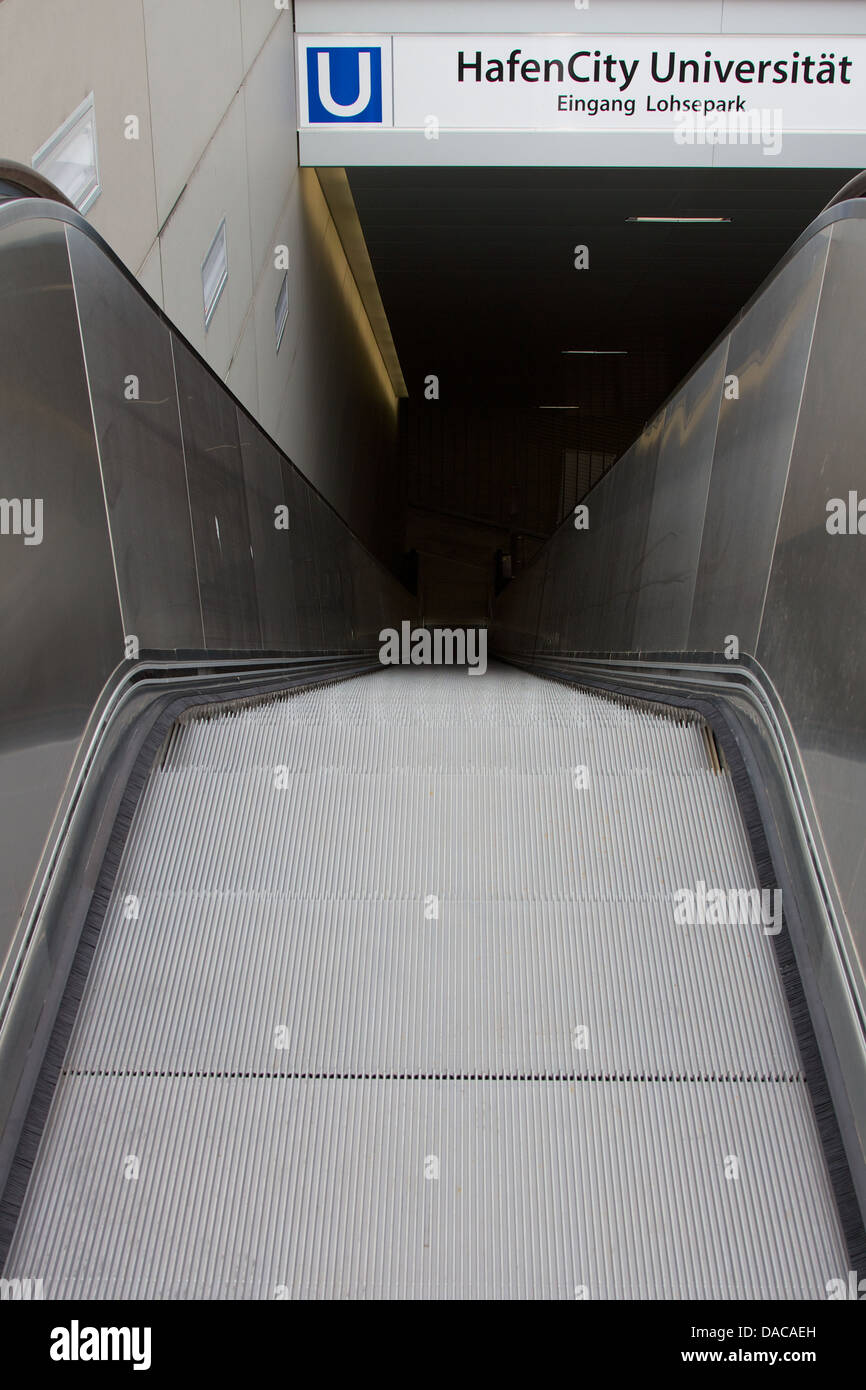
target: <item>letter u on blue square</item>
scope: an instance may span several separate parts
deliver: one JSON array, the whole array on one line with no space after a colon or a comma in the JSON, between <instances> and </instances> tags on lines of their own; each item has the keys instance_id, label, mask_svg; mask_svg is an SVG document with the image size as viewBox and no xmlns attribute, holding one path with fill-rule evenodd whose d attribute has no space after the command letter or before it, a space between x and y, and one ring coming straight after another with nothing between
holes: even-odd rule
<instances>
[{"instance_id":1,"label":"letter u on blue square","mask_svg":"<svg viewBox=\"0 0 866 1390\"><path fill-rule=\"evenodd\" d=\"M340 47L311 47L307 49L308 118L311 123L382 123L382 56L380 47Z\"/></svg>"}]
</instances>

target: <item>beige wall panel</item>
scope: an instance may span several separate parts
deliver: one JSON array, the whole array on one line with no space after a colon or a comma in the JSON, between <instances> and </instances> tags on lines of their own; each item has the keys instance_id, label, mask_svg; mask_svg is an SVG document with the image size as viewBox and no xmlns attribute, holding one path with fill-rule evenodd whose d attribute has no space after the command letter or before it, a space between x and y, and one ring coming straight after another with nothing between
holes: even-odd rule
<instances>
[{"instance_id":1,"label":"beige wall panel","mask_svg":"<svg viewBox=\"0 0 866 1390\"><path fill-rule=\"evenodd\" d=\"M239 95L224 118L161 236L165 310L219 375L225 375L242 329L252 295L252 282L243 98ZM224 216L227 224L228 280L207 332L204 328L201 264Z\"/></svg>"},{"instance_id":2,"label":"beige wall panel","mask_svg":"<svg viewBox=\"0 0 866 1390\"><path fill-rule=\"evenodd\" d=\"M4 81L0 82L0 146L3 154L30 165L33 155L93 90L102 192L86 216L130 268L138 268L153 242L157 228L142 7L139 0L4 0L0 7L0 52L3 56ZM124 118L131 113L140 117L140 140L128 141L124 136Z\"/></svg>"},{"instance_id":3,"label":"beige wall panel","mask_svg":"<svg viewBox=\"0 0 866 1390\"><path fill-rule=\"evenodd\" d=\"M289 201L287 225L293 270L290 276L290 318L280 355L288 351L290 373L286 389L278 396L275 438L355 530L369 538L371 544L384 547L389 521L388 506L394 495L394 446L396 438L396 401L316 176L312 170L300 170ZM260 401L267 411L263 343L265 328L258 323Z\"/></svg>"},{"instance_id":4,"label":"beige wall panel","mask_svg":"<svg viewBox=\"0 0 866 1390\"><path fill-rule=\"evenodd\" d=\"M143 0L146 31L147 57L153 117L153 138L158 214L162 226L241 83L243 75L239 0ZM121 0L124 9L130 0Z\"/></svg>"},{"instance_id":5,"label":"beige wall panel","mask_svg":"<svg viewBox=\"0 0 866 1390\"><path fill-rule=\"evenodd\" d=\"M276 352L274 316L283 273L274 268L272 259L267 262L257 282L254 302L256 331L260 416L263 427L276 438L282 408L288 397L290 378L296 367L300 349L298 303L304 272L299 235L299 195L296 172L291 191L273 231L274 244L287 244L290 254L290 266L288 274L289 314L279 353Z\"/></svg>"},{"instance_id":6,"label":"beige wall panel","mask_svg":"<svg viewBox=\"0 0 866 1390\"><path fill-rule=\"evenodd\" d=\"M292 19L290 11L277 11L273 0L240 0L240 9L242 29L242 47L244 68L247 72L261 49L271 30L278 24L292 32Z\"/></svg>"},{"instance_id":7,"label":"beige wall panel","mask_svg":"<svg viewBox=\"0 0 866 1390\"><path fill-rule=\"evenodd\" d=\"M163 303L162 274L160 246L158 239L154 244L137 274L138 281L152 298L162 307Z\"/></svg>"},{"instance_id":8,"label":"beige wall panel","mask_svg":"<svg viewBox=\"0 0 866 1390\"><path fill-rule=\"evenodd\" d=\"M254 313L250 311L226 377L226 383L254 418L259 419L256 337Z\"/></svg>"},{"instance_id":9,"label":"beige wall panel","mask_svg":"<svg viewBox=\"0 0 866 1390\"><path fill-rule=\"evenodd\" d=\"M244 82L244 97L246 109L249 186L253 265L257 273L266 258L270 258L275 244L274 228L287 197L297 166L296 110L294 78L293 33L290 22L285 18L273 31Z\"/></svg>"}]
</instances>

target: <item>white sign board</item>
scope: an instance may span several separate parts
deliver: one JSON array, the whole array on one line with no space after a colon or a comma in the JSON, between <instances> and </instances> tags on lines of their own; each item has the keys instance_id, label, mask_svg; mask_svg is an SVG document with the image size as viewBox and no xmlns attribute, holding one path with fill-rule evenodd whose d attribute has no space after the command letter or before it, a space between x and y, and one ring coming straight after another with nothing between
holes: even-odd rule
<instances>
[{"instance_id":1,"label":"white sign board","mask_svg":"<svg viewBox=\"0 0 866 1390\"><path fill-rule=\"evenodd\" d=\"M351 133L347 153L364 148L356 133L410 135L430 143L456 133L545 135L576 133L661 136L683 148L725 144L754 145L757 162L781 151L787 134L846 134L860 140L866 120L866 36L665 36L592 35L506 36L504 35L298 36L297 51L300 132ZM401 164L412 146L400 140ZM852 162L848 140L844 162ZM429 162L419 149L417 163ZM573 163L582 162L576 147Z\"/></svg>"}]
</instances>

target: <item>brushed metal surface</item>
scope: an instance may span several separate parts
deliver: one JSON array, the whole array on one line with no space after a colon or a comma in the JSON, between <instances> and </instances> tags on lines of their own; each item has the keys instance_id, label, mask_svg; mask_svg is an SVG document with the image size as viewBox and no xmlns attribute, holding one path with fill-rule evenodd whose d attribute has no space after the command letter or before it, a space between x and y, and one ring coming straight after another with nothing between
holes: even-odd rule
<instances>
[{"instance_id":1,"label":"brushed metal surface","mask_svg":"<svg viewBox=\"0 0 866 1390\"><path fill-rule=\"evenodd\" d=\"M726 1077L761 1081L803 1078L772 956L772 942L740 926L673 932L670 895L630 901L626 882L619 899L564 898L541 902L524 896L476 901L457 895L441 901L439 925L434 932L416 897L354 899L345 893L292 895L284 890L163 890L136 862L133 876L142 910L138 921L125 916L122 898L113 904L106 947L88 997L83 1026L66 1062L68 1071L313 1074L543 1074ZM246 937L243 988L224 966ZM275 1051L274 1029L286 1025L289 1046ZM578 1025L587 1028L587 1048L577 1053L574 1034ZM159 997L175 1002L174 1012L152 1008ZM323 829L313 816L308 834ZM703 981L696 1006L694 979Z\"/></svg>"},{"instance_id":2,"label":"brushed metal surface","mask_svg":"<svg viewBox=\"0 0 866 1390\"><path fill-rule=\"evenodd\" d=\"M520 654L529 655L534 652L538 625L541 592L546 559L540 563L531 563L520 577L522 581L518 586L511 580L496 599L491 627L491 640L502 657Z\"/></svg>"},{"instance_id":3,"label":"brushed metal surface","mask_svg":"<svg viewBox=\"0 0 866 1390\"><path fill-rule=\"evenodd\" d=\"M321 499L311 497L312 544L319 560L320 604L324 648L330 650L347 649L352 646L351 627L352 604L351 581L347 573L347 554L341 543L340 524L336 516Z\"/></svg>"},{"instance_id":4,"label":"brushed metal surface","mask_svg":"<svg viewBox=\"0 0 866 1390\"><path fill-rule=\"evenodd\" d=\"M603 598L599 610L599 633L607 649L615 651L633 650L635 625L642 572L646 562L647 538L653 499L660 443L664 431L665 417L663 413L649 424L611 473L612 491L610 515L605 537L610 556Z\"/></svg>"},{"instance_id":5,"label":"brushed metal surface","mask_svg":"<svg viewBox=\"0 0 866 1390\"><path fill-rule=\"evenodd\" d=\"M63 223L34 221L0 229L0 495L9 502L30 503L31 530L42 506L42 543L29 545L12 512L8 534L0 535L0 579L3 657L0 661L0 779L4 831L0 839L0 961L4 958L65 784L78 741L101 687L124 655L123 636L73 290Z\"/></svg>"},{"instance_id":6,"label":"brushed metal surface","mask_svg":"<svg viewBox=\"0 0 866 1390\"><path fill-rule=\"evenodd\" d=\"M633 644L635 649L649 651L686 649L725 366L727 339L698 368L668 407L660 441L635 621Z\"/></svg>"},{"instance_id":7,"label":"brushed metal surface","mask_svg":"<svg viewBox=\"0 0 866 1390\"><path fill-rule=\"evenodd\" d=\"M568 518L555 534L552 544L546 547L547 560L539 622L538 651L548 651L593 649L599 640L600 610L606 594L605 584L610 562L608 529L612 491L612 473L602 477L583 501L589 512L589 529L576 529L573 518Z\"/></svg>"},{"instance_id":8,"label":"brushed metal surface","mask_svg":"<svg viewBox=\"0 0 866 1390\"><path fill-rule=\"evenodd\" d=\"M317 651L325 648L320 603L320 585L313 539L310 492L301 474L287 460L283 460L282 472L285 497L290 510L292 528L291 565L298 647L302 651Z\"/></svg>"},{"instance_id":9,"label":"brushed metal surface","mask_svg":"<svg viewBox=\"0 0 866 1390\"><path fill-rule=\"evenodd\" d=\"M510 582L496 601L491 622L491 644L503 655L533 655L539 639L542 603L548 559L549 547L541 547L523 572Z\"/></svg>"},{"instance_id":10,"label":"brushed metal surface","mask_svg":"<svg viewBox=\"0 0 866 1390\"><path fill-rule=\"evenodd\" d=\"M386 587L377 580L376 568L371 559L356 542L351 543L347 559L351 588L351 619L350 632L354 634L354 644L362 648L372 645L379 646L379 634L385 626L398 626L404 617L411 617L403 594L398 598L395 585Z\"/></svg>"},{"instance_id":11,"label":"brushed metal surface","mask_svg":"<svg viewBox=\"0 0 866 1390\"><path fill-rule=\"evenodd\" d=\"M141 650L203 649L204 643L170 333L143 298L91 239L72 226L67 232L122 608L125 634L137 636ZM136 377L139 399L129 399L129 377Z\"/></svg>"},{"instance_id":12,"label":"brushed metal surface","mask_svg":"<svg viewBox=\"0 0 866 1390\"><path fill-rule=\"evenodd\" d=\"M828 1279L847 1279L848 1260L830 1201L816 1170L811 1113L803 1084L762 1086L733 1081L720 1085L549 1081L369 1080L87 1075L68 1079L53 1118L34 1206L10 1256L6 1278L41 1273L47 1298L273 1299L277 1298L824 1299ZM740 1181L725 1180L725 1159L739 1157ZM124 1180L126 1158L140 1160L138 1181Z\"/></svg>"},{"instance_id":13,"label":"brushed metal surface","mask_svg":"<svg viewBox=\"0 0 866 1390\"><path fill-rule=\"evenodd\" d=\"M866 436L866 396L862 384L862 328L866 311L866 222L850 220L833 227L820 303L758 643L758 657L771 673L795 732L862 967L866 964L866 874L866 643L866 538L858 534L832 535L827 530L829 499L864 498L863 440Z\"/></svg>"},{"instance_id":14,"label":"brushed metal surface","mask_svg":"<svg viewBox=\"0 0 866 1390\"><path fill-rule=\"evenodd\" d=\"M281 456L260 430L240 408L237 412L238 432L241 454L263 650L288 651L298 645L297 616L293 575L293 553L297 532L295 521L285 495ZM288 507L288 529L277 528L278 508Z\"/></svg>"},{"instance_id":15,"label":"brushed metal surface","mask_svg":"<svg viewBox=\"0 0 866 1390\"><path fill-rule=\"evenodd\" d=\"M739 397L722 397L688 643L694 650L721 651L728 633L738 635L741 649L754 654L810 350L830 236L828 229L813 238L784 268L731 334L725 373L737 376Z\"/></svg>"},{"instance_id":16,"label":"brushed metal surface","mask_svg":"<svg viewBox=\"0 0 866 1390\"><path fill-rule=\"evenodd\" d=\"M261 650L256 583L235 403L174 334L173 348L183 442L206 648L215 651Z\"/></svg>"},{"instance_id":17,"label":"brushed metal surface","mask_svg":"<svg viewBox=\"0 0 866 1390\"><path fill-rule=\"evenodd\" d=\"M709 768L699 724L641 711L495 665L482 680L460 672L398 669L181 724L137 811L5 1274L45 1271L47 1296L118 1297L401 1297L575 1297L579 1285L593 1297L820 1298L847 1258L770 942L758 926L685 928L674 921L674 890L697 881L748 888L757 882L728 776ZM588 786L574 788L574 763L587 766ZM140 1164L135 1182L122 1176L131 1157ZM740 1165L737 1182L725 1176L732 1154Z\"/></svg>"}]
</instances>

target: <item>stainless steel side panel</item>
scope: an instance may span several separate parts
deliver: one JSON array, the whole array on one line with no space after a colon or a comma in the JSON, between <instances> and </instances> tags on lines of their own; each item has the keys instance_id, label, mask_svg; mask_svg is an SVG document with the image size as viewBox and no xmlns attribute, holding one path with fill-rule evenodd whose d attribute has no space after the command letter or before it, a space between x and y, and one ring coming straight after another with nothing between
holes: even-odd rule
<instances>
[{"instance_id":1,"label":"stainless steel side panel","mask_svg":"<svg viewBox=\"0 0 866 1390\"><path fill-rule=\"evenodd\" d=\"M351 633L351 582L346 572L346 554L341 552L340 537L340 523L325 503L316 498L311 498L311 514L313 522L313 542L319 561L320 599L324 646L329 649L349 649L353 644Z\"/></svg>"},{"instance_id":2,"label":"stainless steel side panel","mask_svg":"<svg viewBox=\"0 0 866 1390\"><path fill-rule=\"evenodd\" d=\"M811 354L758 643L757 657L770 673L794 728L862 969L866 961L866 603L866 534L828 534L828 504L833 498L843 500L847 515L851 491L857 500L865 497L866 392L863 381L863 327L866 322L866 222L846 220L833 228Z\"/></svg>"},{"instance_id":3,"label":"stainless steel side panel","mask_svg":"<svg viewBox=\"0 0 866 1390\"><path fill-rule=\"evenodd\" d=\"M321 649L324 644L320 602L320 585L311 519L311 502L310 493L302 477L285 459L282 468L284 493L290 510L292 543L290 553L292 582L297 626L296 637L299 651L313 651Z\"/></svg>"},{"instance_id":4,"label":"stainless steel side panel","mask_svg":"<svg viewBox=\"0 0 866 1390\"><path fill-rule=\"evenodd\" d=\"M203 649L204 645L170 332L117 267L80 230L71 227L68 236L100 457L119 584L125 634L137 636L141 650Z\"/></svg>"},{"instance_id":5,"label":"stainless steel side panel","mask_svg":"<svg viewBox=\"0 0 866 1390\"><path fill-rule=\"evenodd\" d=\"M519 585L510 582L496 601L492 629L493 638L500 653L505 656L522 652L534 651L543 578L546 561L531 564L520 578L524 581Z\"/></svg>"},{"instance_id":6,"label":"stainless steel side panel","mask_svg":"<svg viewBox=\"0 0 866 1390\"><path fill-rule=\"evenodd\" d=\"M723 394L688 641L689 648L700 651L721 651L729 633L738 636L742 650L754 653L803 387L830 237L828 228L812 239L783 270L731 335L725 373L737 376L739 397Z\"/></svg>"},{"instance_id":7,"label":"stainless steel side panel","mask_svg":"<svg viewBox=\"0 0 866 1390\"><path fill-rule=\"evenodd\" d=\"M125 652L120 614L64 229L62 223L31 223L24 227L0 228L0 493L7 503L30 505L31 539L37 540L38 503L42 509L42 543L28 545L13 508L0 535L0 590L2 594L2 659L0 663L0 806L4 828L0 841L0 964L6 955L22 904L64 788L78 741L100 689Z\"/></svg>"},{"instance_id":8,"label":"stainless steel side panel","mask_svg":"<svg viewBox=\"0 0 866 1390\"><path fill-rule=\"evenodd\" d=\"M546 550L546 566L537 645L539 650L549 651L592 649L596 644L600 622L600 608L606 594L605 583L610 560L608 524L612 486L611 473L603 477L585 500L589 513L589 529L576 529L573 518L566 521L557 532L553 542Z\"/></svg>"},{"instance_id":9,"label":"stainless steel side panel","mask_svg":"<svg viewBox=\"0 0 866 1390\"><path fill-rule=\"evenodd\" d=\"M297 536L296 521L286 499L280 455L263 433L242 410L238 409L237 419L260 623L263 650L276 651L291 649L297 635L297 612L293 579L293 552ZM288 516L280 510L288 507ZM287 530L281 526L285 519Z\"/></svg>"},{"instance_id":10,"label":"stainless steel side panel","mask_svg":"<svg viewBox=\"0 0 866 1390\"><path fill-rule=\"evenodd\" d=\"M177 337L173 344L180 412L206 648L217 650L258 650L261 646L255 576L235 405Z\"/></svg>"},{"instance_id":11,"label":"stainless steel side panel","mask_svg":"<svg viewBox=\"0 0 866 1390\"><path fill-rule=\"evenodd\" d=\"M637 650L681 650L686 648L724 374L727 344L725 340L689 379L679 396L668 406L660 442L634 628L633 648ZM613 649L607 641L597 644Z\"/></svg>"},{"instance_id":12,"label":"stainless steel side panel","mask_svg":"<svg viewBox=\"0 0 866 1390\"><path fill-rule=\"evenodd\" d=\"M355 643L362 647L379 646L379 634L386 626L398 626L401 620L410 616L403 601L395 605L394 598L387 587L378 583L374 563L357 545L351 549L348 562L351 580L351 624Z\"/></svg>"},{"instance_id":13,"label":"stainless steel side panel","mask_svg":"<svg viewBox=\"0 0 866 1390\"><path fill-rule=\"evenodd\" d=\"M632 447L611 472L611 480L615 488L606 539L610 555L605 595L599 614L599 636L610 650L625 651L633 648L641 579L647 560L647 541L654 495L659 450L665 427L665 413L650 423Z\"/></svg>"}]
</instances>

